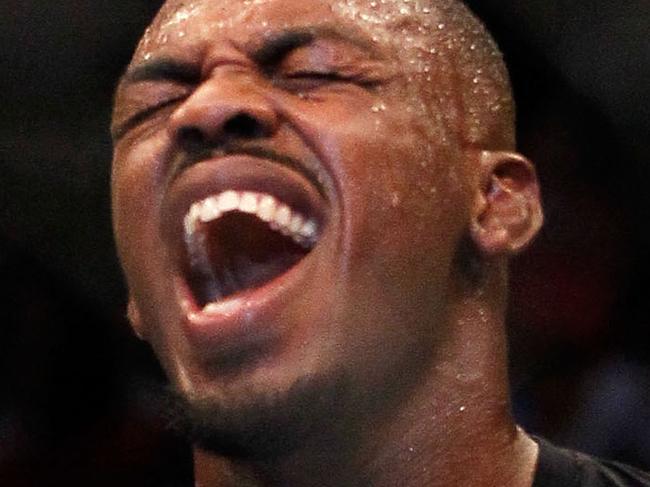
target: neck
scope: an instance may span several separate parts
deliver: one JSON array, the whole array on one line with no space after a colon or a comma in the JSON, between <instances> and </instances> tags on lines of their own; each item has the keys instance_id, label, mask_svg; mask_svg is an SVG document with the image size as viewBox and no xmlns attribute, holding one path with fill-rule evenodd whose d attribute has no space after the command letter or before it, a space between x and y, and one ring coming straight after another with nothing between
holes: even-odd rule
<instances>
[{"instance_id":1,"label":"neck","mask_svg":"<svg viewBox=\"0 0 650 487\"><path fill-rule=\"evenodd\" d=\"M450 332L424 383L420 384L391 411L386 412L382 418L373 417L351 430L357 432L313 444L291 456L268 462L240 462L212 455L199 450L195 451L196 487L265 486L341 486L370 485L377 487L404 485L411 487L454 487L459 485L531 487L537 455L537 445L516 427L511 415L507 384L506 345L502 305L487 307L484 302L499 302L483 295L462 298L450 311Z\"/></svg>"}]
</instances>

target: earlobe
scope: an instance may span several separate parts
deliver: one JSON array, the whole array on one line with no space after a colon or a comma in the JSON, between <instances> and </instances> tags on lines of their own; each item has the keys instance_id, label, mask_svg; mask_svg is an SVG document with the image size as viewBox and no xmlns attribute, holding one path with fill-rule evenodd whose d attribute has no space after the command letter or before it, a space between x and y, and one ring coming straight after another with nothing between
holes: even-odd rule
<instances>
[{"instance_id":1,"label":"earlobe","mask_svg":"<svg viewBox=\"0 0 650 487\"><path fill-rule=\"evenodd\" d=\"M510 255L516 253L526 247L532 241L542 225L543 218L537 177L533 165L521 155L510 152L483 151L479 155L479 177L472 217L471 234L476 246L486 256Z\"/></svg>"},{"instance_id":2,"label":"earlobe","mask_svg":"<svg viewBox=\"0 0 650 487\"><path fill-rule=\"evenodd\" d=\"M139 339L145 340L144 332L140 313L134 300L133 297L130 297L127 307L127 317L129 321L134 332Z\"/></svg>"}]
</instances>

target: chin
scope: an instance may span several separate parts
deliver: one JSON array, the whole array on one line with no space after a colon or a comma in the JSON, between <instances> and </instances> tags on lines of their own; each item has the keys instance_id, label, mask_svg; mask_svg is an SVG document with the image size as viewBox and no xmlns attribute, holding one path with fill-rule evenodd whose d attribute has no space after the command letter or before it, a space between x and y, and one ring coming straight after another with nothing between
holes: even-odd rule
<instances>
[{"instance_id":1,"label":"chin","mask_svg":"<svg viewBox=\"0 0 650 487\"><path fill-rule=\"evenodd\" d=\"M201 394L183 393L171 387L166 394L171 427L200 449L213 454L235 458L264 461L290 455L297 450L308 447L310 443L329 435L336 435L345 425L345 412L350 410L351 399L349 382L343 374L311 375L302 377L285 390L264 390L247 387L227 394L205 392Z\"/></svg>"}]
</instances>

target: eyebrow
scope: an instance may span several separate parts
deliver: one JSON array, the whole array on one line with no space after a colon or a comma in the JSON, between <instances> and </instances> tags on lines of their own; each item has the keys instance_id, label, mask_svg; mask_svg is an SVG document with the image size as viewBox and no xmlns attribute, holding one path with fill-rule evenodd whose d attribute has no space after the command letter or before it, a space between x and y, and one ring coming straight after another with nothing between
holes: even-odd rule
<instances>
[{"instance_id":1,"label":"eyebrow","mask_svg":"<svg viewBox=\"0 0 650 487\"><path fill-rule=\"evenodd\" d=\"M276 34L269 36L260 47L254 50L250 56L255 63L262 67L266 67L278 64L287 54L294 50L312 43L315 38L314 34L308 30L286 30Z\"/></svg>"},{"instance_id":2,"label":"eyebrow","mask_svg":"<svg viewBox=\"0 0 650 487\"><path fill-rule=\"evenodd\" d=\"M146 81L173 81L186 84L196 83L201 77L200 69L195 65L166 57L155 59L139 64L127 70L120 80L119 84L131 84Z\"/></svg>"},{"instance_id":3,"label":"eyebrow","mask_svg":"<svg viewBox=\"0 0 650 487\"><path fill-rule=\"evenodd\" d=\"M293 50L306 46L320 39L326 39L345 42L359 48L368 53L374 58L379 57L375 47L370 41L353 31L328 24L323 25L288 29L270 35L261 46L252 52L251 57L259 66L264 67L275 65Z\"/></svg>"}]
</instances>

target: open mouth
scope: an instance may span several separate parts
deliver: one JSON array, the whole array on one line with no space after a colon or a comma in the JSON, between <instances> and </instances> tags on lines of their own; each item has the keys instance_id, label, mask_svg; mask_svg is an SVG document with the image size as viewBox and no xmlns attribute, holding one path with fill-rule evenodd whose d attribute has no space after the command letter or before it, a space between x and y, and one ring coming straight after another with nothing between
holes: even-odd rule
<instances>
[{"instance_id":1,"label":"open mouth","mask_svg":"<svg viewBox=\"0 0 650 487\"><path fill-rule=\"evenodd\" d=\"M298 208L284 202L278 197L263 192L226 190L192 203L184 219L184 234L186 255L185 264L186 281L193 294L197 304L204 310L209 310L210 306L234 295L261 287L290 270L309 254L317 243L321 233L322 224L316 216L311 215L308 207Z\"/></svg>"}]
</instances>

